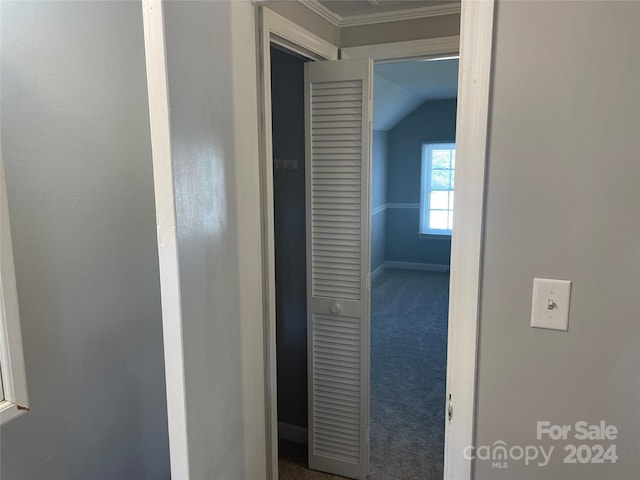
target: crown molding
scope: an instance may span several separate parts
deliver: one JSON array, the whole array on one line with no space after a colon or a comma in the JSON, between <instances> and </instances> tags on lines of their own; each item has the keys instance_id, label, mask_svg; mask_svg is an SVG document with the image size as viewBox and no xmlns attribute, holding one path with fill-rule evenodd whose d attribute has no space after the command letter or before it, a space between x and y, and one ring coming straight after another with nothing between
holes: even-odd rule
<instances>
[{"instance_id":1,"label":"crown molding","mask_svg":"<svg viewBox=\"0 0 640 480\"><path fill-rule=\"evenodd\" d=\"M341 26L342 18L341 16L333 12L326 7L317 0L298 0L299 4L300 3L332 24L337 27Z\"/></svg>"},{"instance_id":2,"label":"crown molding","mask_svg":"<svg viewBox=\"0 0 640 480\"><path fill-rule=\"evenodd\" d=\"M460 14L461 10L460 5L432 5L409 9L401 10L394 12L383 12L357 15L346 17L342 17L339 26L344 27L358 26L422 18L456 14Z\"/></svg>"},{"instance_id":3,"label":"crown molding","mask_svg":"<svg viewBox=\"0 0 640 480\"><path fill-rule=\"evenodd\" d=\"M337 27L348 27L382 23L414 19L455 14L460 14L461 10L460 4L454 5L447 4L441 5L428 5L423 7L401 10L394 12L380 12L343 17L335 13L317 0L299 0L297 1L332 24ZM374 5L378 5L380 0L368 0Z\"/></svg>"}]
</instances>

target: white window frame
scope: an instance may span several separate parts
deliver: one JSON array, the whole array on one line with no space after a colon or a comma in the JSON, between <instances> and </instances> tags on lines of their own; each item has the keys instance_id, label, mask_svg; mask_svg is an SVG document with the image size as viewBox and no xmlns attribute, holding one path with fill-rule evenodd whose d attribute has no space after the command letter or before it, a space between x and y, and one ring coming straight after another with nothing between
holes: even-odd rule
<instances>
[{"instance_id":1,"label":"white window frame","mask_svg":"<svg viewBox=\"0 0 640 480\"><path fill-rule=\"evenodd\" d=\"M29 410L24 359L14 264L3 163L0 148L0 297L0 359L1 383L0 394L0 425L4 424Z\"/></svg>"},{"instance_id":2,"label":"white window frame","mask_svg":"<svg viewBox=\"0 0 640 480\"><path fill-rule=\"evenodd\" d=\"M431 153L435 146L456 150L456 146L455 142L430 142L422 144L421 182L420 193L420 218L419 233L422 235L428 235L451 236L453 230L447 229L433 229L429 228L430 199L431 187L431 172L432 168L431 159ZM450 190L441 190L455 192L454 187Z\"/></svg>"}]
</instances>

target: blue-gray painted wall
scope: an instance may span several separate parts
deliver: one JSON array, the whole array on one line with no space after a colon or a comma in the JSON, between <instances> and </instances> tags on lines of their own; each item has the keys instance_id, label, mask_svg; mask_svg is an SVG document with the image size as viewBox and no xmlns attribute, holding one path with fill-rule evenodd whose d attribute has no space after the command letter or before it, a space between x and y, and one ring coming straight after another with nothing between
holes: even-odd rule
<instances>
[{"instance_id":1,"label":"blue-gray painted wall","mask_svg":"<svg viewBox=\"0 0 640 480\"><path fill-rule=\"evenodd\" d=\"M372 209L373 213L371 219L371 272L375 271L385 261L386 239L386 210L376 211L377 208L386 204L387 198L386 190L387 174L387 131L373 131L372 154Z\"/></svg>"},{"instance_id":2,"label":"blue-gray painted wall","mask_svg":"<svg viewBox=\"0 0 640 480\"><path fill-rule=\"evenodd\" d=\"M298 170L274 170L274 208L276 295L276 320L278 421L303 427L307 427L307 354L306 301L306 254L305 187L304 76L304 61L272 47L271 51L272 73L272 107L273 159L297 159Z\"/></svg>"},{"instance_id":3,"label":"blue-gray painted wall","mask_svg":"<svg viewBox=\"0 0 640 480\"><path fill-rule=\"evenodd\" d=\"M386 197L391 207L386 210L385 260L419 263L446 265L450 264L450 237L430 238L419 238L419 212L420 194L422 147L423 143L432 142L447 142L455 140L456 122L456 99L449 100L426 101L388 132ZM393 204L415 204L410 208L392 208Z\"/></svg>"}]
</instances>

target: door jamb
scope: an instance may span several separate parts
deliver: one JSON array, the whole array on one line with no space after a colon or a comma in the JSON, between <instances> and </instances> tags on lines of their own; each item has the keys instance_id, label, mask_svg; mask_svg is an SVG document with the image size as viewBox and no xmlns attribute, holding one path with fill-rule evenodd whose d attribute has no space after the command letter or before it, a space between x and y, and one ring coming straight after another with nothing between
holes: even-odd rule
<instances>
[{"instance_id":1,"label":"door jamb","mask_svg":"<svg viewBox=\"0 0 640 480\"><path fill-rule=\"evenodd\" d=\"M372 58L375 63L387 63L418 60L423 58L438 57L444 55L458 55L460 44L460 36L451 36L426 39L380 44L367 45L361 46L341 48L341 59L360 58L365 57Z\"/></svg>"},{"instance_id":2,"label":"door jamb","mask_svg":"<svg viewBox=\"0 0 640 480\"><path fill-rule=\"evenodd\" d=\"M451 395L455 402L454 420L446 423L444 480L471 479L473 462L462 455L466 447L473 445L475 430L475 399L481 264L490 77L494 10L494 0L462 0L460 37L448 37L342 49L342 58L371 57L378 62L390 62L460 53L456 142L458 161L456 176L456 202L458 209L454 221L454 229L457 233L452 239L447 370L447 398ZM337 60L337 47L265 7L257 6L259 101L262 108L259 120L260 148L260 170L265 360L265 389L267 478L277 480L277 407L275 329L275 277L272 138L271 121L271 89L270 48L271 42L313 60Z\"/></svg>"},{"instance_id":3,"label":"door jamb","mask_svg":"<svg viewBox=\"0 0 640 480\"><path fill-rule=\"evenodd\" d=\"M258 99L260 108L259 123L259 146L262 250L263 274L263 321L265 372L265 422L267 479L278 480L278 437L277 404L276 335L275 290L275 245L273 191L273 178L271 84L271 66L270 45L275 44L311 60L336 60L338 56L338 48L282 16L263 6L256 6L257 29L258 75Z\"/></svg>"},{"instance_id":4,"label":"door jamb","mask_svg":"<svg viewBox=\"0 0 640 480\"><path fill-rule=\"evenodd\" d=\"M475 432L475 398L476 386L481 264L483 231L484 193L487 145L488 117L494 10L494 0L463 0L461 12L461 36L346 48L341 50L342 58L371 57L377 62L392 62L460 53L456 140L457 157L456 174L456 214L454 218L454 230L456 234L452 236L447 363L447 398L445 412L452 408L453 418L446 422L444 480L471 479L473 465L471 459L464 457L466 447L473 445Z\"/></svg>"}]
</instances>

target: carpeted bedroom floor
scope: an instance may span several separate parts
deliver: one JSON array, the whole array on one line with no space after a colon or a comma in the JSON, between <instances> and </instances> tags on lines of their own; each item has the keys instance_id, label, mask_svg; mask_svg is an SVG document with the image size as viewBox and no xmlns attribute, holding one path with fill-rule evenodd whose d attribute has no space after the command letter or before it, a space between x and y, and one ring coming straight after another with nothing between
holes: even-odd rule
<instances>
[{"instance_id":1,"label":"carpeted bedroom floor","mask_svg":"<svg viewBox=\"0 0 640 480\"><path fill-rule=\"evenodd\" d=\"M371 445L370 478L374 480L441 480L443 473L444 443L444 421L447 335L448 290L449 273L386 269L374 282L372 290L371 367Z\"/></svg>"},{"instance_id":2,"label":"carpeted bedroom floor","mask_svg":"<svg viewBox=\"0 0 640 480\"><path fill-rule=\"evenodd\" d=\"M388 269L376 278L372 286L371 368L371 443L370 480L441 480L443 473L445 383L446 375L447 322L449 273ZM342 477L306 470L306 446L280 442L279 480L338 480Z\"/></svg>"}]
</instances>

